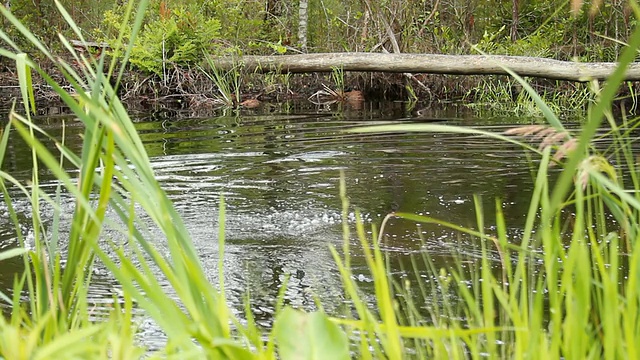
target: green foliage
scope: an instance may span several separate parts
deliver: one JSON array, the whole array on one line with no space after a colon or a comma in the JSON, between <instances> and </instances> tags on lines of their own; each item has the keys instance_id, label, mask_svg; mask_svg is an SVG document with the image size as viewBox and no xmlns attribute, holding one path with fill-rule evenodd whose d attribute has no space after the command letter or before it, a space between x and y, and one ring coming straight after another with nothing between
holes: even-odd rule
<instances>
[{"instance_id":1,"label":"green foliage","mask_svg":"<svg viewBox=\"0 0 640 360\"><path fill-rule=\"evenodd\" d=\"M125 10L125 5L115 5L113 9L110 9L104 12L100 27L93 30L93 34L98 40L107 42L114 48L120 36L123 44L128 43L131 35L129 26L122 27Z\"/></svg>"},{"instance_id":2,"label":"green foliage","mask_svg":"<svg viewBox=\"0 0 640 360\"><path fill-rule=\"evenodd\" d=\"M482 79L476 89L469 91L464 99L469 102L465 106L475 109L480 114L495 116L500 115L522 116L526 118L543 116L541 109L531 96L529 92L525 91L517 81L510 78L486 76ZM554 113L572 117L582 117L586 112L588 105L593 103L596 92L587 84L575 83L577 84L555 83L546 82L555 88L549 91L543 90L540 94L541 99Z\"/></svg>"},{"instance_id":3,"label":"green foliage","mask_svg":"<svg viewBox=\"0 0 640 360\"><path fill-rule=\"evenodd\" d=\"M282 359L350 359L348 338L342 329L323 314L318 312L308 314L289 308L285 308L280 314L277 321L274 326L275 335L275 339L278 343L279 353Z\"/></svg>"},{"instance_id":4,"label":"green foliage","mask_svg":"<svg viewBox=\"0 0 640 360\"><path fill-rule=\"evenodd\" d=\"M435 283L430 293L419 277L418 284L424 297L432 299L431 317L435 328L478 330L476 334L456 334L431 342L420 341L415 344L427 358L466 358L468 352L474 357L484 354L498 358L636 358L639 353L640 335L639 320L640 290L637 285L640 254L640 191L640 172L633 154L631 133L640 125L640 117L630 122L624 119L622 128L609 110L622 80L626 66L632 62L640 45L640 29L635 29L628 48L622 54L619 65L589 110L587 121L576 135L569 133L540 96L521 77L511 73L538 106L550 125L544 136L533 136L540 144L541 155L530 206L521 238L514 241L508 237L501 201L496 200L496 223L493 234L487 234L481 202L476 199L478 230L466 229L425 216L399 213L394 215L413 221L435 224L465 233L481 243L481 260L461 259L455 261L453 270L436 270L426 255L425 263ZM357 130L361 132L402 131L450 132L499 137L481 130L433 124L375 126ZM612 145L603 154L593 143L604 119L611 128ZM421 316L409 300L404 305L407 322L411 325L422 323ZM500 276L493 272L488 258L489 248L495 248L500 258ZM451 278L455 280L454 292L461 301L454 307L445 290L450 288ZM553 163L563 166L558 179L551 183L549 175ZM511 129L510 134L531 134L532 127ZM560 139L560 143L549 142L547 135ZM608 159L616 159L615 167ZM411 297L407 289L405 299Z\"/></svg>"},{"instance_id":5,"label":"green foliage","mask_svg":"<svg viewBox=\"0 0 640 360\"><path fill-rule=\"evenodd\" d=\"M202 64L202 53L213 54L236 52L248 53L272 49L282 53L287 50L282 45L282 23L272 27L265 24L262 10L258 2L209 0L204 2L186 0L178 2L154 1L145 14L145 24L144 29L135 45L131 58L132 65L146 72L163 75L165 70L174 66L185 67ZM127 28L121 29L123 6L115 4L113 9L105 12L101 25L94 33L98 39L109 42L112 48L120 41L126 43L129 38Z\"/></svg>"},{"instance_id":6,"label":"green foliage","mask_svg":"<svg viewBox=\"0 0 640 360\"><path fill-rule=\"evenodd\" d=\"M534 57L550 57L553 55L552 50L554 48L555 40L560 35L557 30L549 27L543 27L534 33L525 37L512 42L508 37L505 26L493 33L488 33L486 30L481 40L476 45L478 49L485 53L495 55L533 56Z\"/></svg>"},{"instance_id":7,"label":"green foliage","mask_svg":"<svg viewBox=\"0 0 640 360\"><path fill-rule=\"evenodd\" d=\"M286 47L282 45L282 39L280 39L277 43L273 43L271 42L267 44L270 48L274 50L277 54L282 55L286 53L287 52L287 48Z\"/></svg>"},{"instance_id":8,"label":"green foliage","mask_svg":"<svg viewBox=\"0 0 640 360\"><path fill-rule=\"evenodd\" d=\"M538 0L519 3L515 45L509 33L514 20L512 2L499 1L471 2L458 0L442 1L407 1L393 0L380 2L324 0L309 2L308 46L315 51L377 51L383 46L391 50L387 23L403 52L462 54L471 52L471 44L482 43L485 32L489 34L501 33L500 37L493 40L497 51L481 46L486 52L531 55L541 55L567 59L577 56L582 60L615 61L622 47L610 38L626 42L636 22L626 1L602 2L595 12L590 11L587 1L576 15L569 11L570 0ZM260 54L283 51L268 44L279 44L295 47L298 22L298 2L274 1L218 0L180 0L170 1L152 0L145 15L146 23L153 28L146 37L148 41L161 39L173 31L190 33L177 23L177 30L170 24L166 24L158 12L163 2L173 14L188 11L192 15L177 15L191 22L190 27L205 29L207 20L219 21L219 29L214 38L226 46L239 48L244 53ZM121 2L85 2L65 0L61 3L69 8L71 16L82 20L80 27L87 35L88 31L100 41L107 40L112 44L120 33L121 15L125 11ZM68 26L57 16L52 1L11 0L12 11L16 17L40 30L39 37L45 43L58 46L57 33L70 34ZM140 44L139 54L134 56L142 68L157 73L158 67L152 64L164 58L157 56L159 51L149 44ZM184 54L185 59L177 58L175 63L190 62L192 49L186 44L184 49L171 49ZM192 39L194 48L209 48L197 37ZM19 39L19 45L28 46L28 42ZM124 34L125 43L129 35Z\"/></svg>"},{"instance_id":9,"label":"green foliage","mask_svg":"<svg viewBox=\"0 0 640 360\"><path fill-rule=\"evenodd\" d=\"M33 176L27 187L5 172L0 172L0 189L18 237L20 249L2 252L0 259L23 255L25 272L14 279L13 297L3 296L11 305L10 316L0 318L0 357L11 359L92 358L227 358L232 359L351 358L350 349L363 358L405 358L414 350L422 358L576 358L637 359L640 355L640 292L638 276L640 272L640 175L632 145L640 119L619 125L609 111L627 66L635 59L640 43L640 29L636 29L620 59L620 64L589 110L586 123L576 132L569 133L541 96L528 83L511 73L545 117L552 132L563 140L537 149L507 134L439 124L386 125L358 130L364 132L397 131L430 131L486 136L516 144L539 158L529 210L521 237L515 241L508 236L501 201L495 204L496 226L485 226L483 203L476 199L477 230L423 216L399 213L394 215L415 222L433 223L469 236L480 244L481 258L462 259L450 269L435 269L426 256L425 264L431 270L428 284L420 275L418 285L431 306L429 326L409 296L398 299L393 277L388 273L378 230L367 231L361 221L356 220L355 233L374 284L375 307L361 297L350 261L351 234L347 218L349 206L342 177L344 243L341 254L331 247L343 284L349 310L346 318L332 318L321 312L306 314L278 305L273 332L262 336L248 311L246 324L235 317L227 306L223 273L225 200L220 199L219 284L209 282L190 237L177 210L155 178L147 153L128 113L103 75L103 61L79 75L66 61L56 57L10 13L0 7L3 16L47 58L51 60L76 91L74 97L25 54L0 48L0 55L16 61L24 111L13 110L0 138L0 162L4 160L10 133L17 133L31 148ZM34 105L31 72L36 71L58 94L85 128L81 153L76 155L62 140L51 137L31 117ZM66 253L58 250L59 226L45 227L40 206L45 202L54 208L54 224L62 216L58 198L40 188L38 175L44 166L58 181L57 194L65 190L75 198ZM86 294L98 259L122 287L123 299L114 299L113 310L103 317L93 314ZM134 304L159 325L169 338L166 346L149 355L137 343L132 319ZM6 184L11 184L30 201L33 242L28 244ZM161 254L149 238L143 215L165 235L168 254ZM610 128L611 146L603 151L592 145L605 120ZM124 242L104 241L105 228L124 236ZM496 275L489 256L490 250L499 256L500 269ZM132 23L131 42L142 25L142 16ZM554 181L549 180L552 163L563 167ZM55 154L43 145L42 138L56 142ZM117 215L119 222L107 218L107 208ZM74 34L81 34L77 25L68 23ZM174 294L168 295L163 282L169 283ZM147 3L142 1L137 14L143 14ZM459 302L452 303L449 292L454 292ZM70 15L60 8L63 19ZM112 62L109 77L116 65Z\"/></svg>"},{"instance_id":10,"label":"green foliage","mask_svg":"<svg viewBox=\"0 0 640 360\"><path fill-rule=\"evenodd\" d=\"M282 21L265 21L265 15L264 2L239 0L209 0L204 2L200 5L204 14L212 18L217 19L220 23L220 36L233 47L238 47L245 51L249 51L253 49L248 45L252 42L263 41L267 43L277 43L279 38L284 34L290 33L289 27ZM258 48L264 50L264 48L260 47Z\"/></svg>"},{"instance_id":11,"label":"green foliage","mask_svg":"<svg viewBox=\"0 0 640 360\"><path fill-rule=\"evenodd\" d=\"M229 107L237 106L240 102L240 96L241 66L237 65L228 71L224 71L217 68L211 55L204 55L209 69L200 68L203 72L216 86L218 90L218 94L215 95L221 102L224 106Z\"/></svg>"},{"instance_id":12,"label":"green foliage","mask_svg":"<svg viewBox=\"0 0 640 360\"><path fill-rule=\"evenodd\" d=\"M215 40L220 36L220 22L215 19L207 19L200 13L195 13L184 8L172 9L170 16L156 20L146 25L134 47L130 61L132 65L147 72L154 73L162 76L165 70L174 66L183 67L200 64L203 53L211 54L216 51L217 46Z\"/></svg>"},{"instance_id":13,"label":"green foliage","mask_svg":"<svg viewBox=\"0 0 640 360\"><path fill-rule=\"evenodd\" d=\"M335 85L336 92L342 94L345 92L345 84L344 71L342 67L341 67L335 66L337 67L332 67L332 70L331 77Z\"/></svg>"},{"instance_id":14,"label":"green foliage","mask_svg":"<svg viewBox=\"0 0 640 360\"><path fill-rule=\"evenodd\" d=\"M315 49L320 52L325 51L347 51L363 47L358 42L367 41L370 49L378 39L360 39L361 11L361 4L336 0L321 1L323 2L310 1L308 7L308 25L309 29L308 34L309 48Z\"/></svg>"}]
</instances>

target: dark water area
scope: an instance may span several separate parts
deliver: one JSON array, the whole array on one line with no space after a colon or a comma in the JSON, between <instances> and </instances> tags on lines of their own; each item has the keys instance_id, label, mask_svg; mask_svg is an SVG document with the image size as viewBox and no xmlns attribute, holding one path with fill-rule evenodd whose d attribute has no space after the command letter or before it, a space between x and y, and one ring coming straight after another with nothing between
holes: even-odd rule
<instances>
[{"instance_id":1,"label":"dark water area","mask_svg":"<svg viewBox=\"0 0 640 360\"><path fill-rule=\"evenodd\" d=\"M299 107L286 112L242 111L203 117L190 117L170 112L162 116L141 114L136 119L136 126L148 152L156 176L182 215L212 281L217 281L218 238L218 209L220 196L224 195L227 204L225 271L229 302L240 313L245 292L250 290L253 310L260 324L268 326L278 292L286 276L291 276L285 297L287 304L311 310L315 308L314 297L319 296L328 312L335 311L343 304L343 290L328 246L342 247L341 202L339 196L340 170L345 173L349 201L360 210L365 223L378 225L389 212L400 211L427 215L459 225L474 227L476 223L473 195L479 195L486 210L485 221L489 232L492 228L496 198L502 204L511 236L517 242L533 185L532 165L523 150L513 145L479 136L444 133L344 133L346 129L366 125L436 121L441 123L476 127L488 131L501 132L515 125L530 124L535 121L509 118L476 118L456 107L426 112L417 119L401 103L371 104L360 110ZM392 219L385 228L384 248L390 257L391 271L402 277L410 256L428 252L438 267L449 268L453 256L463 253L479 260L479 246L452 231L436 225L417 226L412 222ZM43 128L56 138L61 136L64 121L66 142L73 150L80 150L83 127L71 117L57 115L40 119ZM31 177L30 153L21 141L12 141L10 152L5 160L4 170L24 182ZM357 246L357 241L352 239L354 274L365 289L371 287L371 280ZM0 248L14 246L16 240L4 206L0 206ZM15 272L21 268L21 261L0 262L0 288L9 290ZM117 286L106 275L98 276L92 295L96 300L109 298ZM41 169L42 187L53 193L56 184L48 172ZM27 224L30 211L28 202L18 197L15 205ZM167 251L162 234L153 239L160 251ZM73 200L63 196L62 206L72 212ZM356 213L350 212L348 221L353 225Z\"/></svg>"}]
</instances>

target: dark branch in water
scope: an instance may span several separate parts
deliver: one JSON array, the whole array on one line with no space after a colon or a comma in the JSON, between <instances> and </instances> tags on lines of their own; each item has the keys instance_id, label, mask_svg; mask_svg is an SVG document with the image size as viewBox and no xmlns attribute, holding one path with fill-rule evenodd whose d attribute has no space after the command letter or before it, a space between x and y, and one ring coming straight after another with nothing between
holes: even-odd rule
<instances>
[{"instance_id":1,"label":"dark branch in water","mask_svg":"<svg viewBox=\"0 0 640 360\"><path fill-rule=\"evenodd\" d=\"M618 64L605 62L591 63L582 63L533 57L492 55L459 55L360 53L317 53L313 54L267 56L224 57L216 59L216 66L222 69L231 69L241 64L245 71L254 72L302 73L309 72L330 72L335 68L341 68L345 71L446 74L457 75L505 75L509 74L500 66L505 66L521 76L525 76L584 82L594 79L603 80L612 74ZM625 79L629 81L640 81L640 63L634 63L629 66Z\"/></svg>"}]
</instances>

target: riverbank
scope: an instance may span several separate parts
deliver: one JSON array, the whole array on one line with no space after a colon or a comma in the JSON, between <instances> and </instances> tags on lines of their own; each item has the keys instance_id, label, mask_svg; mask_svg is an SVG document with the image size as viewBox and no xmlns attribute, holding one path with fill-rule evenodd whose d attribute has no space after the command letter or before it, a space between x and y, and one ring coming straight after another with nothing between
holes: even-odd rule
<instances>
[{"instance_id":1,"label":"riverbank","mask_svg":"<svg viewBox=\"0 0 640 360\"><path fill-rule=\"evenodd\" d=\"M442 103L459 102L473 108L491 111L532 115L539 111L529 96L515 80L508 76L500 75L454 75L365 72L344 72L336 69L331 73L318 72L302 73L266 73L250 72L235 68L225 71L217 71L205 66L185 69L178 67L168 70L161 76L128 69L124 73L118 89L118 94L123 102L133 108L147 108L159 104L166 104L200 113L207 113L222 108L255 108L265 104L281 104L288 101L308 101L317 105L327 105L342 103L357 109L363 101L405 101L411 103ZM538 78L529 78L530 84L556 112L578 114L586 111L586 106L594 97L593 84ZM18 77L14 67L5 63L0 72L0 108L8 108L20 95ZM38 76L34 74L33 83L34 95L37 102L51 106L60 106L62 102L57 93ZM630 82L618 92L617 105L635 113L640 87L640 82ZM53 65L43 67L66 88L72 89L71 85L64 81L64 77ZM347 96L351 90L359 94L355 98Z\"/></svg>"}]
</instances>

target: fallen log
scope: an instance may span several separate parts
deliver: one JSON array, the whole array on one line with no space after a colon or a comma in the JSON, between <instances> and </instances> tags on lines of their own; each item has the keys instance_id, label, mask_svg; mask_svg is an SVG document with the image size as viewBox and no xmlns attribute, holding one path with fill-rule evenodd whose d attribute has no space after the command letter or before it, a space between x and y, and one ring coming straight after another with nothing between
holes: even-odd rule
<instances>
[{"instance_id":1,"label":"fallen log","mask_svg":"<svg viewBox=\"0 0 640 360\"><path fill-rule=\"evenodd\" d=\"M231 69L241 64L244 71L253 72L299 73L314 72L330 72L335 68L341 68L345 71L443 74L460 75L504 75L508 74L501 66L505 66L521 76L525 76L582 82L586 82L593 79L604 80L612 74L618 63L609 62L585 63L555 60L546 58L494 55L456 55L422 54L348 53L315 53L311 54L264 56L222 57L215 60L215 65L221 69ZM629 66L625 79L629 81L640 81L640 63L634 63Z\"/></svg>"}]
</instances>

